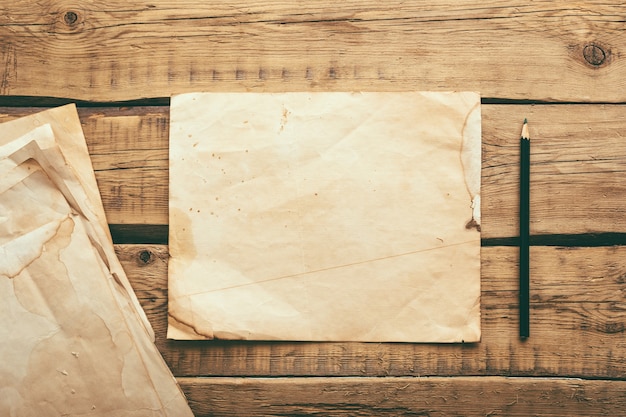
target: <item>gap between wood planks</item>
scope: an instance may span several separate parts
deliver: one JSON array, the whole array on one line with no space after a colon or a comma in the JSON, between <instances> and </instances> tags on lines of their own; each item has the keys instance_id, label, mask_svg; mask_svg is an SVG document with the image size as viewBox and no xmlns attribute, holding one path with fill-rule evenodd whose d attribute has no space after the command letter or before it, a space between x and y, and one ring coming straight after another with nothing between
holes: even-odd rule
<instances>
[{"instance_id":1,"label":"gap between wood planks","mask_svg":"<svg viewBox=\"0 0 626 417\"><path fill-rule=\"evenodd\" d=\"M4 96L0 95L0 107L54 107L63 105L73 103L80 108L95 108L99 107L108 108L116 107L153 106L170 106L170 97L156 97L122 101L93 101L77 100L69 98L57 97L33 96ZM607 102L599 101L587 102L565 101L527 100L492 97L481 97L481 105L503 104L518 105L624 105L626 102Z\"/></svg>"},{"instance_id":2,"label":"gap between wood planks","mask_svg":"<svg viewBox=\"0 0 626 417\"><path fill-rule=\"evenodd\" d=\"M573 234L561 234L539 235L531 236L530 241L530 246L590 247L613 246L626 245L626 233L616 233L609 232L605 233ZM120 224L111 224L109 225L114 244L151 244L168 245L168 225ZM498 237L494 238L487 238L481 239L481 246L485 247L502 246L519 246L518 237Z\"/></svg>"}]
</instances>

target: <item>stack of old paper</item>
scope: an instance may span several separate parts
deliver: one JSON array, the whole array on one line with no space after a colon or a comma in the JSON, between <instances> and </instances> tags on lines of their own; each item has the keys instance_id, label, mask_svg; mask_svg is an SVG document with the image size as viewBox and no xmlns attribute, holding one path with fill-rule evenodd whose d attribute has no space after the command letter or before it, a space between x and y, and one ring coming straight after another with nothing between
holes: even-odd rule
<instances>
[{"instance_id":1,"label":"stack of old paper","mask_svg":"<svg viewBox=\"0 0 626 417\"><path fill-rule=\"evenodd\" d=\"M176 339L261 339L418 342L474 342L480 340L480 171L481 161L480 96L475 93L210 93L185 94L172 97L170 141L170 212L169 315L168 337Z\"/></svg>"},{"instance_id":2,"label":"stack of old paper","mask_svg":"<svg viewBox=\"0 0 626 417\"><path fill-rule=\"evenodd\" d=\"M152 330L115 255L90 160L75 107L67 105L0 125L0 328L0 416L111 416L192 416L183 395L154 344Z\"/></svg>"}]
</instances>

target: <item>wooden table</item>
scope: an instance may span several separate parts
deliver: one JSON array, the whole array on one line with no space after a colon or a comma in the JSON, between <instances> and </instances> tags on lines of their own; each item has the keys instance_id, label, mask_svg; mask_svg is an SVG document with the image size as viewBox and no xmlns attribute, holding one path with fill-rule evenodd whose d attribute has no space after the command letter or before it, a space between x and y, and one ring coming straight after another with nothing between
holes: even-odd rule
<instances>
[{"instance_id":1,"label":"wooden table","mask_svg":"<svg viewBox=\"0 0 626 417\"><path fill-rule=\"evenodd\" d=\"M34 3L14 0L0 4L0 121L31 113L37 108L76 100L119 255L156 331L158 347L181 384L196 415L486 415L624 415L626 406L626 203L626 87L626 7L617 1L410 1L201 1L51 0ZM179 342L165 340L167 291L168 97L174 93L197 91L345 91L476 90L483 96L482 342L475 344L437 345L430 344L261 342ZM517 251L519 134L523 118L528 117L533 149L531 160L531 338L523 342L517 337Z\"/></svg>"}]
</instances>

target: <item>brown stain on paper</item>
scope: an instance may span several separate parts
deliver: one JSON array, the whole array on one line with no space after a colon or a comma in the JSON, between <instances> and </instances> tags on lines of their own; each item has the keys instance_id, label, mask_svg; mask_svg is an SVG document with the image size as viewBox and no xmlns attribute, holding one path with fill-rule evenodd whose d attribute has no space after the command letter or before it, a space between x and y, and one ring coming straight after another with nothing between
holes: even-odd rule
<instances>
[{"instance_id":1,"label":"brown stain on paper","mask_svg":"<svg viewBox=\"0 0 626 417\"><path fill-rule=\"evenodd\" d=\"M466 166L464 159L465 152L468 150L465 148L469 141L466 138L465 134L466 128L471 117L477 109L480 109L480 100L466 113L460 132L462 138L459 150L459 158L463 172L463 175L466 189L470 198L470 202L473 203L476 196L481 194L479 189L476 195L471 189L471 187L468 181L468 176L472 176L471 167ZM480 234L481 230L481 226L474 217L472 208L472 215L470 220L466 222L465 227L466 230L476 229ZM479 174L480 176L481 169L479 169ZM482 146L482 142L481 144L478 146Z\"/></svg>"},{"instance_id":2,"label":"brown stain on paper","mask_svg":"<svg viewBox=\"0 0 626 417\"><path fill-rule=\"evenodd\" d=\"M41 256L29 265L29 273L15 278L15 295L24 308L35 314L47 317L59 326L57 331L41 339L29 354L28 370L26 376L16 388L24 400L24 412L34 406L41 412L51 415L91 411L95 404L100 411L106 410L107 404L100 404L93 394L106 386L107 390L119 391L113 395L126 402L121 380L123 360L116 356L116 348L110 331L102 319L85 302L85 294L81 298L68 277L68 271L61 258L61 254L70 244L75 226L74 221L69 217L62 222L54 237L47 242ZM116 372L103 372L95 368L96 364L117 368ZM116 381L106 380L114 374L120 376ZM93 348L92 343L97 343L98 349ZM111 391L106 397L111 398ZM79 357L71 352L79 353Z\"/></svg>"},{"instance_id":3,"label":"brown stain on paper","mask_svg":"<svg viewBox=\"0 0 626 417\"><path fill-rule=\"evenodd\" d=\"M170 257L179 257L183 256L193 259L197 258L197 251L194 243L193 232L193 227L191 219L188 214L181 210L176 208L170 207L170 234L175 235L175 238L170 238ZM193 211L192 207L189 211Z\"/></svg>"},{"instance_id":4,"label":"brown stain on paper","mask_svg":"<svg viewBox=\"0 0 626 417\"><path fill-rule=\"evenodd\" d=\"M291 112L285 107L283 105L282 116L281 118L279 132L282 132L284 129L288 121L288 117Z\"/></svg>"},{"instance_id":5,"label":"brown stain on paper","mask_svg":"<svg viewBox=\"0 0 626 417\"><path fill-rule=\"evenodd\" d=\"M183 258L195 259L197 256L197 251L194 242L192 221L188 214L179 209L170 207L170 234L174 234L176 238L170 238L170 246L169 250L171 258ZM179 308L180 300L173 298L173 292L169 291L170 298L168 305L168 320L169 326L175 327L186 333L194 333L202 338L213 339L212 334L205 334L192 323L193 320L186 319L186 314L187 308ZM195 212L191 206L189 212Z\"/></svg>"},{"instance_id":6,"label":"brown stain on paper","mask_svg":"<svg viewBox=\"0 0 626 417\"><path fill-rule=\"evenodd\" d=\"M20 266L19 270L11 271L7 271L6 277L12 279L20 275L25 270L34 262L41 256L47 243L52 240L59 235L61 227L62 227L65 221L61 221L58 226L56 232L45 242L38 249L30 248L31 249L28 253L29 257L26 260L24 264Z\"/></svg>"}]
</instances>

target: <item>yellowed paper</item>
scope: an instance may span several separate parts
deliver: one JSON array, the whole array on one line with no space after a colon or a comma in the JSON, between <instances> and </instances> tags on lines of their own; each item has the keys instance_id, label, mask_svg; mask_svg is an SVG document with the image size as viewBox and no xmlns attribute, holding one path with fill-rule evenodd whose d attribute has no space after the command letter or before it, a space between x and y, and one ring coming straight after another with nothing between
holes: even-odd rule
<instances>
[{"instance_id":1,"label":"yellowed paper","mask_svg":"<svg viewBox=\"0 0 626 417\"><path fill-rule=\"evenodd\" d=\"M171 98L170 187L169 339L270 339L327 341L470 342L480 341L480 97L474 93L205 93L179 95Z\"/></svg>"},{"instance_id":2,"label":"yellowed paper","mask_svg":"<svg viewBox=\"0 0 626 417\"><path fill-rule=\"evenodd\" d=\"M145 314L138 301L127 278L112 249L112 243L109 230L90 158L75 105L70 104L37 113L1 124L0 145L6 145L4 153L19 149L31 141L27 134L34 129L48 124L54 136L38 135L38 139L44 148L58 148L57 152L61 152L65 169L61 170L60 174L64 173L69 177L67 185L74 189L74 193L82 193L86 195L81 200L82 211L89 221L100 224L101 239L106 242L108 263L112 272L126 289L129 298L134 305L137 313L141 318L147 331L154 340L154 334ZM67 195L72 195L68 190ZM40 141L46 141L45 145Z\"/></svg>"},{"instance_id":3,"label":"yellowed paper","mask_svg":"<svg viewBox=\"0 0 626 417\"><path fill-rule=\"evenodd\" d=\"M192 415L180 390L152 341L152 330L137 309L136 298L124 284L127 280L115 256L109 235L103 228L106 222L81 133L82 144L60 147L53 133L76 129L75 109L67 107L48 111L26 119L30 121L44 119L53 125L36 123L40 126L13 140L8 139L27 125L23 120L0 125L3 144L0 148L0 277L0 292L4 301L0 305L0 356L0 415L135 416L188 416ZM70 160L77 161L77 165L69 165Z\"/></svg>"}]
</instances>

